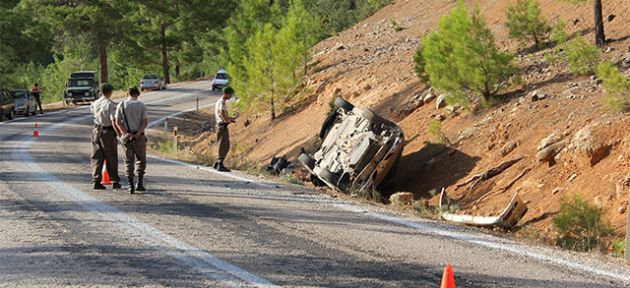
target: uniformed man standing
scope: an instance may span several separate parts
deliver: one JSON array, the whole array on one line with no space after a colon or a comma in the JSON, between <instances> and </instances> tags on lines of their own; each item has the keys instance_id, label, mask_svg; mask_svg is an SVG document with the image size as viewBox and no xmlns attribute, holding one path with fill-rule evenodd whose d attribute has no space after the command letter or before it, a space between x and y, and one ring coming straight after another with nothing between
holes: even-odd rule
<instances>
[{"instance_id":1,"label":"uniformed man standing","mask_svg":"<svg viewBox=\"0 0 630 288\"><path fill-rule=\"evenodd\" d=\"M230 172L230 170L224 166L224 161L229 151L230 146L228 125L231 123L235 123L235 118L228 118L228 110L227 101L234 95L234 89L230 87L225 87L223 90L223 96L215 105L215 115L217 128L218 156L216 161L213 167L219 171L226 172Z\"/></svg>"},{"instance_id":2,"label":"uniformed man standing","mask_svg":"<svg viewBox=\"0 0 630 288\"><path fill-rule=\"evenodd\" d=\"M92 153L91 157L92 175L95 190L103 190L107 188L101 184L104 161L107 161L106 168L115 189L120 189L118 170L117 135L117 131L113 124L117 104L110 99L114 88L108 83L104 83L101 87L102 95L99 99L92 103L90 107L94 118L94 127L91 138L92 142Z\"/></svg>"},{"instance_id":3,"label":"uniformed man standing","mask_svg":"<svg viewBox=\"0 0 630 288\"><path fill-rule=\"evenodd\" d=\"M41 91L39 87L38 83L35 83L31 90L31 92L33 95L36 101L36 105L39 109L40 114L44 114L41 102Z\"/></svg>"},{"instance_id":4,"label":"uniformed man standing","mask_svg":"<svg viewBox=\"0 0 630 288\"><path fill-rule=\"evenodd\" d=\"M144 133L148 123L148 119L146 105L138 100L140 93L136 87L132 87L128 89L129 98L119 104L116 110L115 124L122 134L121 138L123 149L123 157L129 182L129 191L132 195L136 191L145 191L143 184L147 161L146 160L146 147L147 139ZM135 172L138 178L137 186L134 186L134 166L136 163Z\"/></svg>"}]
</instances>

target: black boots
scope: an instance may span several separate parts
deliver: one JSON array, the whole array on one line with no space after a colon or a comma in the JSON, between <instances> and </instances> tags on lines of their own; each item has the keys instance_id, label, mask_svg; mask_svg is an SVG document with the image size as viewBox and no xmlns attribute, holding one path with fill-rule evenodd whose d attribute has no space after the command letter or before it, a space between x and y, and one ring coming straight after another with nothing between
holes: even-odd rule
<instances>
[{"instance_id":1,"label":"black boots","mask_svg":"<svg viewBox=\"0 0 630 288\"><path fill-rule=\"evenodd\" d=\"M132 177L130 177L128 178L129 186L128 190L130 194L134 194L135 192L134 178Z\"/></svg>"},{"instance_id":2,"label":"black boots","mask_svg":"<svg viewBox=\"0 0 630 288\"><path fill-rule=\"evenodd\" d=\"M93 189L96 190L104 190L107 188L99 182L94 182L94 184Z\"/></svg>"},{"instance_id":3,"label":"black boots","mask_svg":"<svg viewBox=\"0 0 630 288\"><path fill-rule=\"evenodd\" d=\"M221 172L230 172L232 171L224 166L222 161L217 161L213 166L215 169Z\"/></svg>"},{"instance_id":4,"label":"black boots","mask_svg":"<svg viewBox=\"0 0 630 288\"><path fill-rule=\"evenodd\" d=\"M113 185L113 187L111 188L116 189L121 189L122 187L120 183L116 182L114 182Z\"/></svg>"},{"instance_id":5,"label":"black boots","mask_svg":"<svg viewBox=\"0 0 630 288\"><path fill-rule=\"evenodd\" d=\"M137 191L144 191L146 190L144 186L143 185L143 176L139 176L141 177L138 177L138 181L137 185L135 189Z\"/></svg>"}]
</instances>

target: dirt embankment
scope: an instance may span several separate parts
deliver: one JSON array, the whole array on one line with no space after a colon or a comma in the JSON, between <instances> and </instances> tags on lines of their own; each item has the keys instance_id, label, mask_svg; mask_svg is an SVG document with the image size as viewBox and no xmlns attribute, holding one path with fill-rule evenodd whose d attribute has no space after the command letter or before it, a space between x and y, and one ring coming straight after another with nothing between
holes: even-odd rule
<instances>
[{"instance_id":1,"label":"dirt embankment","mask_svg":"<svg viewBox=\"0 0 630 288\"><path fill-rule=\"evenodd\" d=\"M417 101L428 93L428 87L415 76L412 57L420 35L435 28L439 19L455 5L455 1L397 1L346 31L319 43L314 49L314 56L306 85L301 94L306 102L271 123L267 115L250 118L246 127L243 119L232 127L233 157L265 164L274 156L283 154L295 160L301 147L311 147L328 110L328 103L336 95L341 95L356 105L368 107L398 123L404 131L407 139L400 171L396 180L398 191L408 191L434 205L438 201L429 191L445 187L451 197L458 200L462 211L477 214L497 214L517 191L530 208L521 224L543 235L553 235L551 220L559 210L559 203L563 196L575 193L606 208L606 218L617 232L622 233L625 228L625 210L629 181L630 139L627 132L630 116L608 112L603 105L603 90L594 78L572 76L564 65L553 65L545 62L545 51L529 54L519 53L518 62L525 72L523 85L512 89L505 97L505 101L488 110L475 114L436 107L435 101ZM627 57L630 43L630 2L618 1L604 1L604 14L607 38L612 40L604 50L603 57L617 62ZM576 6L552 0L540 0L545 16L552 23L562 18L566 20L569 34L583 34L591 40L593 26L591 4ZM501 48L513 52L524 46L507 38L504 12L508 1L477 1ZM525 158L497 176L480 184L472 191L453 188L459 183L504 161L519 157ZM435 140L427 131L428 122L441 117L443 132L455 146L454 150L433 149L424 143ZM539 145L553 133L549 144L560 143L561 153L551 155L554 165L538 161ZM212 151L213 136L207 131L204 138L195 134L196 143L192 149L197 153ZM396 33L392 27L392 18L404 29ZM532 90L544 98L532 99Z\"/></svg>"}]
</instances>

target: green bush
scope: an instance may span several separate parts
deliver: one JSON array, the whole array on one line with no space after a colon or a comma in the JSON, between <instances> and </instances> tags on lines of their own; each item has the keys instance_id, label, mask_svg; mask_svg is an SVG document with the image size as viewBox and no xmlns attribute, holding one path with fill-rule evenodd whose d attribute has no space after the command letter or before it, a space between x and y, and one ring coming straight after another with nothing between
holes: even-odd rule
<instances>
[{"instance_id":1,"label":"green bush","mask_svg":"<svg viewBox=\"0 0 630 288\"><path fill-rule=\"evenodd\" d=\"M403 30L403 29L398 23L394 17L393 16L390 20L390 25L391 23L392 28L395 32L399 32Z\"/></svg>"},{"instance_id":2,"label":"green bush","mask_svg":"<svg viewBox=\"0 0 630 288\"><path fill-rule=\"evenodd\" d=\"M584 199L576 195L572 197L566 197L562 200L559 214L553 220L554 225L557 227L561 235L558 240L558 244L564 248L581 251L587 251L596 248L600 242L601 238L609 234L610 230L603 222L602 217L603 213L603 209L594 205L587 203Z\"/></svg>"},{"instance_id":3,"label":"green bush","mask_svg":"<svg viewBox=\"0 0 630 288\"><path fill-rule=\"evenodd\" d=\"M554 44L559 45L563 44L567 41L568 37L567 33L566 32L566 22L562 19L560 19L552 28L550 37Z\"/></svg>"},{"instance_id":4,"label":"green bush","mask_svg":"<svg viewBox=\"0 0 630 288\"><path fill-rule=\"evenodd\" d=\"M588 75L594 73L597 66L601 60L601 52L598 47L589 43L582 37L577 37L565 43L564 47L566 52L566 56L569 64L569 69L574 73L578 75Z\"/></svg>"},{"instance_id":5,"label":"green bush","mask_svg":"<svg viewBox=\"0 0 630 288\"><path fill-rule=\"evenodd\" d=\"M622 240L616 240L612 242L612 252L613 256L620 257L621 257L625 256L626 248L626 243L625 239L620 239Z\"/></svg>"},{"instance_id":6,"label":"green bush","mask_svg":"<svg viewBox=\"0 0 630 288\"><path fill-rule=\"evenodd\" d=\"M605 94L604 99L607 106L613 111L618 112L628 110L628 104L630 101L630 82L623 73L618 70L611 62L602 62L597 67L597 76L602 82Z\"/></svg>"},{"instance_id":7,"label":"green bush","mask_svg":"<svg viewBox=\"0 0 630 288\"><path fill-rule=\"evenodd\" d=\"M446 16L440 20L438 30L423 38L421 56L424 61L423 70L428 76L432 86L451 95L450 99L462 104L467 107L478 102L485 103L503 87L508 84L510 79L518 73L519 69L513 62L513 55L498 51L492 33L481 16L478 7L470 15L461 0L458 5Z\"/></svg>"},{"instance_id":8,"label":"green bush","mask_svg":"<svg viewBox=\"0 0 630 288\"><path fill-rule=\"evenodd\" d=\"M450 145L450 142L442 130L442 125L440 121L436 119L434 119L429 122L427 129L428 129L428 133L434 138L437 144L448 145Z\"/></svg>"},{"instance_id":9,"label":"green bush","mask_svg":"<svg viewBox=\"0 0 630 288\"><path fill-rule=\"evenodd\" d=\"M506 11L507 20L506 25L509 31L509 35L514 38L523 41L534 41L535 47L540 48L542 45L542 40L547 37L547 35L551 29L541 15L541 11L538 2L535 0L517 0L516 3L510 3Z\"/></svg>"},{"instance_id":10,"label":"green bush","mask_svg":"<svg viewBox=\"0 0 630 288\"><path fill-rule=\"evenodd\" d=\"M423 47L422 42L422 38L420 38L419 43L417 47L413 57L414 63L414 67L416 74L420 79L421 80L425 82L429 80L426 73L425 72L425 60L422 53Z\"/></svg>"}]
</instances>

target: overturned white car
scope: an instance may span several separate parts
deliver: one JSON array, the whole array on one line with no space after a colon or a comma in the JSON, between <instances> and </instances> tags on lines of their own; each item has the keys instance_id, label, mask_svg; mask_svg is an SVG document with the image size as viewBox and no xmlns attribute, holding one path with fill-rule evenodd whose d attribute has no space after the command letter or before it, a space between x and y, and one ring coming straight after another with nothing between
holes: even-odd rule
<instances>
[{"instance_id":1,"label":"overturned white car","mask_svg":"<svg viewBox=\"0 0 630 288\"><path fill-rule=\"evenodd\" d=\"M328 117L324 123L320 135L322 144L318 151L310 155L303 152L298 159L311 173L330 187L344 192L371 189L379 189L393 179L397 171L404 144L404 137L401 129L394 123L383 118L367 108L359 108L339 97L335 101L337 110Z\"/></svg>"}]
</instances>

